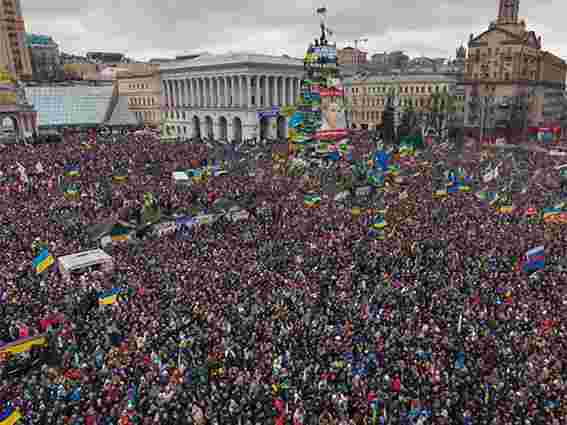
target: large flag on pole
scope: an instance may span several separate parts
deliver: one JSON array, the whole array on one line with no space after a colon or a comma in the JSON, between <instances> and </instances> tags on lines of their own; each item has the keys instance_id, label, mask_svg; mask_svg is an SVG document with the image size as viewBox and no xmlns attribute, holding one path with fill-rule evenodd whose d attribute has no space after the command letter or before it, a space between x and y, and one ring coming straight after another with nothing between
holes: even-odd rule
<instances>
[{"instance_id":1,"label":"large flag on pole","mask_svg":"<svg viewBox=\"0 0 567 425\"><path fill-rule=\"evenodd\" d=\"M525 256L523 270L526 272L533 272L544 268L545 264L544 246L540 246L533 248L528 251Z\"/></svg>"}]
</instances>

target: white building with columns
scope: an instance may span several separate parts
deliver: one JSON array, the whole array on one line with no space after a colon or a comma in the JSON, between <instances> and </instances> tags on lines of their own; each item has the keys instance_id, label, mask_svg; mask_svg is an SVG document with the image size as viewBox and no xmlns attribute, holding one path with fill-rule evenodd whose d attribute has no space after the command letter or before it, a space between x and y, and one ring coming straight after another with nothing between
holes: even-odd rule
<instances>
[{"instance_id":1,"label":"white building with columns","mask_svg":"<svg viewBox=\"0 0 567 425\"><path fill-rule=\"evenodd\" d=\"M192 137L199 137L219 140L238 141L251 138L264 138L287 137L287 120L281 115L259 118L259 112L294 105L299 95L300 83L304 73L302 60L283 56L272 56L256 54L238 54L216 55L205 54L194 59L173 61L160 64L161 84L162 117L167 136Z\"/></svg>"}]
</instances>

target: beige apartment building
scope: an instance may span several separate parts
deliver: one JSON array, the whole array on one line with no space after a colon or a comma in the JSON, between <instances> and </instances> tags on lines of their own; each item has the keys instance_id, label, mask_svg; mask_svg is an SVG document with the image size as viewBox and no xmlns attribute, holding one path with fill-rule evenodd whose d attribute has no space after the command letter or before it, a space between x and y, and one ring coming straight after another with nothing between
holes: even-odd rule
<instances>
[{"instance_id":1,"label":"beige apartment building","mask_svg":"<svg viewBox=\"0 0 567 425\"><path fill-rule=\"evenodd\" d=\"M516 129L521 132L531 127L552 127L559 125L563 113L565 85L567 70L567 63L557 56L542 49L542 38L527 29L525 21L518 19L519 0L501 0L497 20L491 23L488 30L477 36L471 35L465 68L464 81L466 97L465 108L465 125L468 134L478 136L482 122L483 134L488 134L483 130L488 129L496 135L500 134L514 138L520 133L508 134L513 129L506 128L511 121L511 115L521 107L511 106L521 104L523 124Z\"/></svg>"},{"instance_id":2,"label":"beige apartment building","mask_svg":"<svg viewBox=\"0 0 567 425\"><path fill-rule=\"evenodd\" d=\"M160 76L159 71L141 73L127 72L117 74L117 81L119 94L127 97L129 108L144 125L148 125L154 127L158 127L160 123Z\"/></svg>"},{"instance_id":3,"label":"beige apartment building","mask_svg":"<svg viewBox=\"0 0 567 425\"><path fill-rule=\"evenodd\" d=\"M20 80L30 80L32 77L32 70L29 50L27 48L25 27L20 2L20 0L0 0L0 67L5 69L12 73Z\"/></svg>"},{"instance_id":4,"label":"beige apartment building","mask_svg":"<svg viewBox=\"0 0 567 425\"><path fill-rule=\"evenodd\" d=\"M429 74L386 74L355 78L351 80L345 80L345 84L350 124L358 128L374 129L381 126L383 121L383 115L387 102L388 96L394 95L399 99L398 118L403 110L410 107L419 112L427 112L432 94L445 94L449 96L454 96L456 112L461 114L464 110L464 94L459 91L456 74L442 74L433 73Z\"/></svg>"}]
</instances>

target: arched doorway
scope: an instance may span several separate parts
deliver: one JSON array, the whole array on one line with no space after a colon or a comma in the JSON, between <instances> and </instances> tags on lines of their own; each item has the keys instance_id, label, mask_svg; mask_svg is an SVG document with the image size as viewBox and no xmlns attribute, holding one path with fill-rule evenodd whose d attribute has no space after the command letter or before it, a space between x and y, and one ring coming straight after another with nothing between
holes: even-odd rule
<instances>
[{"instance_id":1,"label":"arched doorway","mask_svg":"<svg viewBox=\"0 0 567 425\"><path fill-rule=\"evenodd\" d=\"M228 126L227 119L223 116L222 115L219 119L219 140L226 141L227 141L228 137Z\"/></svg>"},{"instance_id":2,"label":"arched doorway","mask_svg":"<svg viewBox=\"0 0 567 425\"><path fill-rule=\"evenodd\" d=\"M0 127L0 137L3 139L7 139L18 140L18 123L15 117L11 116L3 116L1 120Z\"/></svg>"},{"instance_id":3,"label":"arched doorway","mask_svg":"<svg viewBox=\"0 0 567 425\"><path fill-rule=\"evenodd\" d=\"M212 118L210 116L206 116L205 119L205 125L206 137L211 140L214 139L213 122Z\"/></svg>"},{"instance_id":4,"label":"arched doorway","mask_svg":"<svg viewBox=\"0 0 567 425\"><path fill-rule=\"evenodd\" d=\"M242 142L242 123L240 118L239 117L235 117L234 116L232 125L233 129L233 141L238 142Z\"/></svg>"},{"instance_id":5,"label":"arched doorway","mask_svg":"<svg viewBox=\"0 0 567 425\"><path fill-rule=\"evenodd\" d=\"M193 137L199 138L201 137L200 120L198 116L194 116L193 119Z\"/></svg>"},{"instance_id":6,"label":"arched doorway","mask_svg":"<svg viewBox=\"0 0 567 425\"><path fill-rule=\"evenodd\" d=\"M281 116L278 116L277 121L277 138L281 140L285 140L287 138L286 125L286 121L285 117Z\"/></svg>"},{"instance_id":7,"label":"arched doorway","mask_svg":"<svg viewBox=\"0 0 567 425\"><path fill-rule=\"evenodd\" d=\"M269 138L270 134L269 123L269 118L263 116L260 120L259 124L260 132L259 131L260 136L260 140L264 140Z\"/></svg>"}]
</instances>

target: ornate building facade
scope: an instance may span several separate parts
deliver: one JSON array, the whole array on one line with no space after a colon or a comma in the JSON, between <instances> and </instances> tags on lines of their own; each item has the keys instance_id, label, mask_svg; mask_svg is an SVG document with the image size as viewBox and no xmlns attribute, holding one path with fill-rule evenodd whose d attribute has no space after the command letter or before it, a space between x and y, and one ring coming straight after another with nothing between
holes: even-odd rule
<instances>
[{"instance_id":1,"label":"ornate building facade","mask_svg":"<svg viewBox=\"0 0 567 425\"><path fill-rule=\"evenodd\" d=\"M533 32L528 30L525 21L518 20L519 8L519 0L500 0L497 20L491 23L488 30L477 36L471 35L465 69L464 80L466 97L465 108L465 126L469 135L475 135L492 133L518 137L530 127L537 126L551 127L560 124L562 106L558 100L564 97L567 63L557 56L542 49L542 39Z\"/></svg>"},{"instance_id":2,"label":"ornate building facade","mask_svg":"<svg viewBox=\"0 0 567 425\"><path fill-rule=\"evenodd\" d=\"M0 67L6 69L15 75L18 80L29 80L32 76L32 70L29 50L28 50L24 23L20 0L3 0L0 4Z\"/></svg>"},{"instance_id":3,"label":"ornate building facade","mask_svg":"<svg viewBox=\"0 0 567 425\"><path fill-rule=\"evenodd\" d=\"M418 112L427 110L432 94L445 94L455 97L455 107L457 114L464 112L464 93L460 92L457 74L420 73L418 74L382 74L360 77L345 81L346 94L350 108L350 122L357 128L375 129L381 126L388 96L395 94L399 100L398 117L405 108L411 107Z\"/></svg>"},{"instance_id":4,"label":"ornate building facade","mask_svg":"<svg viewBox=\"0 0 567 425\"><path fill-rule=\"evenodd\" d=\"M160 64L162 99L162 118L167 124L166 129L167 135L189 138L198 137L220 140L239 140L251 138L287 138L286 118L279 114L279 108L294 104L299 94L301 78L303 73L303 60L284 57L250 54L204 55L193 59L169 61Z\"/></svg>"}]
</instances>

